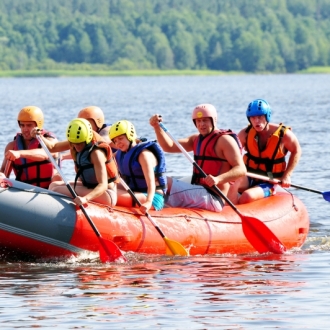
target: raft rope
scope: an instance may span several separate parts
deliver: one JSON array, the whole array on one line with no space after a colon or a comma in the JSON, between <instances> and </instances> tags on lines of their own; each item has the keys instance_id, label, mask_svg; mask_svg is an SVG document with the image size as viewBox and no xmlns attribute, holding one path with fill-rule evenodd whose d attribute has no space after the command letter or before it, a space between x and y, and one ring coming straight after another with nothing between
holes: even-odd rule
<instances>
[{"instance_id":1,"label":"raft rope","mask_svg":"<svg viewBox=\"0 0 330 330\"><path fill-rule=\"evenodd\" d=\"M294 196L287 188L284 188L282 187L285 191L291 195L292 201L292 207L296 210L294 211L298 211L298 207L296 206Z\"/></svg>"}]
</instances>

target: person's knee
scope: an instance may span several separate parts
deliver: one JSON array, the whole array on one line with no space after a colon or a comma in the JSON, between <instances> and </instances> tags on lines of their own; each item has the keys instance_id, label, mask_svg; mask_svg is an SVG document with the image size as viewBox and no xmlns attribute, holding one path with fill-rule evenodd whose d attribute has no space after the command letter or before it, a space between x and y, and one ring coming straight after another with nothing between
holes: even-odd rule
<instances>
[{"instance_id":1,"label":"person's knee","mask_svg":"<svg viewBox=\"0 0 330 330\"><path fill-rule=\"evenodd\" d=\"M255 200L255 198L251 193L247 192L243 192L238 201L238 204L246 204L251 202Z\"/></svg>"},{"instance_id":2,"label":"person's knee","mask_svg":"<svg viewBox=\"0 0 330 330\"><path fill-rule=\"evenodd\" d=\"M264 198L264 190L259 187L253 187L243 192L238 202L239 204L243 204L250 203L257 200Z\"/></svg>"},{"instance_id":3,"label":"person's knee","mask_svg":"<svg viewBox=\"0 0 330 330\"><path fill-rule=\"evenodd\" d=\"M60 188L62 187L62 183L64 182L61 181L53 181L55 182L51 182L51 184L50 184L48 189L55 192L60 192Z\"/></svg>"},{"instance_id":4,"label":"person's knee","mask_svg":"<svg viewBox=\"0 0 330 330\"><path fill-rule=\"evenodd\" d=\"M61 181L62 179L60 175L60 174L57 173L53 175L51 179L51 182Z\"/></svg>"},{"instance_id":5,"label":"person's knee","mask_svg":"<svg viewBox=\"0 0 330 330\"><path fill-rule=\"evenodd\" d=\"M54 188L58 186L55 184L53 183L55 182L51 182L48 188L49 190L54 191Z\"/></svg>"}]
</instances>

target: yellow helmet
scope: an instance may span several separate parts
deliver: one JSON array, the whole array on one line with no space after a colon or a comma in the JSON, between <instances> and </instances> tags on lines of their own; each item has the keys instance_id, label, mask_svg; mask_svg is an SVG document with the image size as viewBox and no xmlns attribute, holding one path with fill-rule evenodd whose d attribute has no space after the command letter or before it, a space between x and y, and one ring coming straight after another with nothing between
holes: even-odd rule
<instances>
[{"instance_id":1,"label":"yellow helmet","mask_svg":"<svg viewBox=\"0 0 330 330\"><path fill-rule=\"evenodd\" d=\"M20 110L20 111L17 118L19 125L20 123L20 121L34 121L39 129L43 129L44 119L43 113L39 107L33 106L27 106Z\"/></svg>"},{"instance_id":2,"label":"yellow helmet","mask_svg":"<svg viewBox=\"0 0 330 330\"><path fill-rule=\"evenodd\" d=\"M86 142L86 144L90 143L93 137L93 131L91 125L88 121L88 120L81 118L74 118L69 124L67 130L67 140L72 143L79 143Z\"/></svg>"},{"instance_id":3,"label":"yellow helmet","mask_svg":"<svg viewBox=\"0 0 330 330\"><path fill-rule=\"evenodd\" d=\"M96 125L100 130L104 124L105 119L104 118L104 114L102 110L99 107L95 106L88 106L80 111L78 115L78 118L91 119L93 119Z\"/></svg>"},{"instance_id":4,"label":"yellow helmet","mask_svg":"<svg viewBox=\"0 0 330 330\"><path fill-rule=\"evenodd\" d=\"M126 120L122 120L112 125L109 131L109 136L111 140L121 135L126 134L128 140L132 142L137 138L136 134L135 129L132 123Z\"/></svg>"}]
</instances>

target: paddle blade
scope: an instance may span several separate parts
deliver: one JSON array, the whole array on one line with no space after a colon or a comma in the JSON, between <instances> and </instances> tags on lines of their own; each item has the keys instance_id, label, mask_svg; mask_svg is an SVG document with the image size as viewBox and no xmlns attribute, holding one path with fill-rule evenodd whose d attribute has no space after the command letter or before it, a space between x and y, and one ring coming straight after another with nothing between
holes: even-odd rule
<instances>
[{"instance_id":1,"label":"paddle blade","mask_svg":"<svg viewBox=\"0 0 330 330\"><path fill-rule=\"evenodd\" d=\"M164 240L166 244L166 254L169 255L176 255L185 256L189 256L189 252L178 242L167 238L168 237L163 237Z\"/></svg>"},{"instance_id":2,"label":"paddle blade","mask_svg":"<svg viewBox=\"0 0 330 330\"><path fill-rule=\"evenodd\" d=\"M118 262L122 263L127 261L127 260L117 245L113 242L109 240L104 239L101 237L99 237L100 247L99 249L100 259L102 263L113 262Z\"/></svg>"},{"instance_id":3,"label":"paddle blade","mask_svg":"<svg viewBox=\"0 0 330 330\"><path fill-rule=\"evenodd\" d=\"M327 191L322 193L323 197L326 201L330 202L330 191Z\"/></svg>"},{"instance_id":4,"label":"paddle blade","mask_svg":"<svg viewBox=\"0 0 330 330\"><path fill-rule=\"evenodd\" d=\"M271 230L261 221L255 218L241 215L243 231L246 237L250 243L259 253L263 253L270 252L277 254L283 254L286 250L285 246L281 242Z\"/></svg>"}]
</instances>

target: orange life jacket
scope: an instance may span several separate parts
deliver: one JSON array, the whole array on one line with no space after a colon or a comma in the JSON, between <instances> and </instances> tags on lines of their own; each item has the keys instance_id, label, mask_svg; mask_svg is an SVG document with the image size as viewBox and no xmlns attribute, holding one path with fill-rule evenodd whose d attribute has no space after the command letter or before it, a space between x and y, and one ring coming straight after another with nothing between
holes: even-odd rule
<instances>
[{"instance_id":1,"label":"orange life jacket","mask_svg":"<svg viewBox=\"0 0 330 330\"><path fill-rule=\"evenodd\" d=\"M285 154L286 155L288 150L282 150L280 145L283 137L287 129L291 127L287 127L280 124L277 130L268 138L266 146L264 150L260 152L257 139L257 133L255 129L250 125L246 128L247 135L245 147L246 151L246 154L244 154L243 159L246 166L248 172L256 173L260 174L265 175L271 178L281 178L286 168Z\"/></svg>"}]
</instances>

